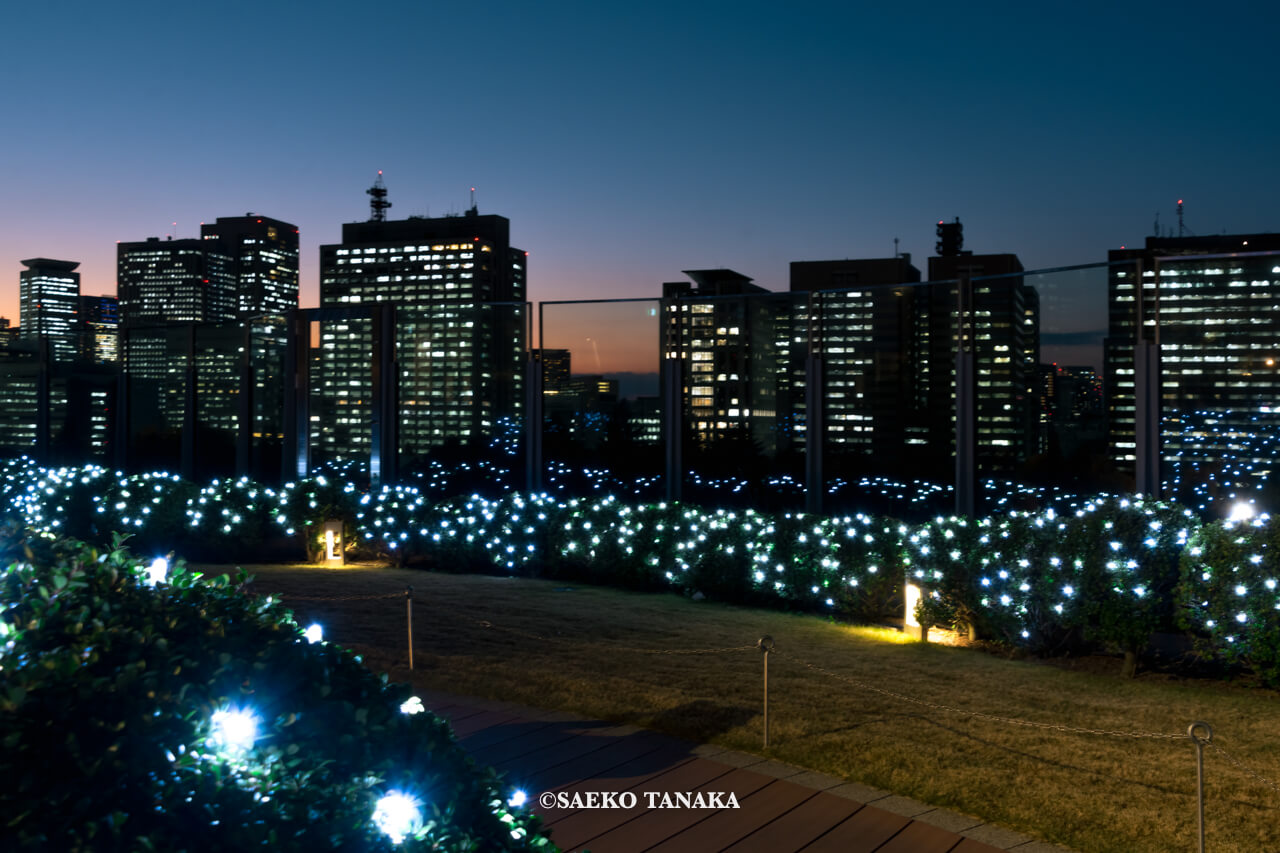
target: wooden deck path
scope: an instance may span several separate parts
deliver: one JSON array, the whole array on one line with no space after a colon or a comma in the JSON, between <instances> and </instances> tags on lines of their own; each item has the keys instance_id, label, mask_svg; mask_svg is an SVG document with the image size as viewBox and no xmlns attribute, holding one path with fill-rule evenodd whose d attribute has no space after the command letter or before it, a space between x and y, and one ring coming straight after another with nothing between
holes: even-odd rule
<instances>
[{"instance_id":1,"label":"wooden deck path","mask_svg":"<svg viewBox=\"0 0 1280 853\"><path fill-rule=\"evenodd\" d=\"M1008 849L1024 853L1071 853L1063 849L975 819L831 777L717 747L695 745L641 729L481 700L429 693L421 697L428 708L450 721L462 745L480 762L504 772L508 785L524 790L551 831L551 839L565 851L589 850L593 853L638 853L642 851L764 853L992 853ZM680 793L734 795L739 808L662 808L662 795ZM635 796L611 808L576 808L572 802L591 793ZM569 806L539 804L540 794L562 794Z\"/></svg>"}]
</instances>

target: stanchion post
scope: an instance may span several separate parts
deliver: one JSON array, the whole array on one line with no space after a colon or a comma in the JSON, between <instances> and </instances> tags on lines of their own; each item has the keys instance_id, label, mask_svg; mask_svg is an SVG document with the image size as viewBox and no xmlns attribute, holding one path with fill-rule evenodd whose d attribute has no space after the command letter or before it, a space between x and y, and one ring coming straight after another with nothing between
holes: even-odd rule
<instances>
[{"instance_id":1,"label":"stanchion post","mask_svg":"<svg viewBox=\"0 0 1280 853\"><path fill-rule=\"evenodd\" d=\"M768 664L769 654L775 644L772 636L766 635L760 638L757 645L763 653L763 744L766 750L769 746L769 703L768 680Z\"/></svg>"},{"instance_id":2,"label":"stanchion post","mask_svg":"<svg viewBox=\"0 0 1280 853\"><path fill-rule=\"evenodd\" d=\"M409 668L412 672L414 668L413 655L412 607L412 586L406 586L405 595L407 614L408 652Z\"/></svg>"},{"instance_id":3,"label":"stanchion post","mask_svg":"<svg viewBox=\"0 0 1280 853\"><path fill-rule=\"evenodd\" d=\"M1199 853L1205 853L1204 800L1203 751L1205 745L1211 742L1213 733L1211 726L1204 722L1197 721L1192 723L1188 728L1187 732L1196 749L1197 779L1198 849ZM1203 730L1203 735L1197 734L1197 730Z\"/></svg>"}]
</instances>

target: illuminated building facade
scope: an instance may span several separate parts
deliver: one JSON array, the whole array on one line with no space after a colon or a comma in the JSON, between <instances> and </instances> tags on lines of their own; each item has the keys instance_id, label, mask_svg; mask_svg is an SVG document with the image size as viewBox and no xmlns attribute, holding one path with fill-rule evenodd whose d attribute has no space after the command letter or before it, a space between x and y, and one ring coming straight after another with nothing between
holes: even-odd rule
<instances>
[{"instance_id":1,"label":"illuminated building facade","mask_svg":"<svg viewBox=\"0 0 1280 853\"><path fill-rule=\"evenodd\" d=\"M481 215L474 206L465 215L388 221L381 218L380 197L375 196L375 219L343 225L342 243L320 246L321 309L387 303L395 306L395 346L399 453L407 461L444 445L485 445L499 432L502 422L518 417L522 409L524 305L528 254L510 246L510 221L498 215ZM370 452L371 320L364 319L321 321L317 375L313 378L318 416L312 440L319 461L367 458Z\"/></svg>"},{"instance_id":2,"label":"illuminated building facade","mask_svg":"<svg viewBox=\"0 0 1280 853\"><path fill-rule=\"evenodd\" d=\"M920 282L920 272L905 254L891 258L793 262L790 266L790 290L797 295L793 348L802 353L812 335L821 358L823 373L821 393L828 472L853 473L849 469L901 472L907 454L925 441L920 424L924 402L917 393L918 342L913 330L914 309L919 293L910 284ZM800 390L807 381L803 360L793 362L793 386ZM804 396L796 393L797 411L804 413Z\"/></svg>"},{"instance_id":3,"label":"illuminated building facade","mask_svg":"<svg viewBox=\"0 0 1280 853\"><path fill-rule=\"evenodd\" d=\"M28 268L20 272L20 333L22 337L33 341L43 337L48 339L51 357L57 361L71 361L79 355L77 343L77 322L80 294L80 275L76 270L78 262L34 257L20 262Z\"/></svg>"},{"instance_id":4,"label":"illuminated building facade","mask_svg":"<svg viewBox=\"0 0 1280 853\"><path fill-rule=\"evenodd\" d=\"M1038 293L1022 279L1023 266L1015 254L960 254L929 258L929 278L932 283L917 310L917 334L922 335L921 396L930 415L926 428L930 449L954 448L955 420L955 360L957 329L957 284L949 283L964 275L977 280L972 283L972 342L968 342L974 355L978 471L984 474L1011 473L1041 450L1039 372L1040 305Z\"/></svg>"},{"instance_id":5,"label":"illuminated building facade","mask_svg":"<svg viewBox=\"0 0 1280 853\"><path fill-rule=\"evenodd\" d=\"M133 328L171 323L218 322L233 319L236 312L236 280L231 257L222 250L220 243L194 239L162 240L154 237L142 242L122 242L117 245L117 285L121 327Z\"/></svg>"},{"instance_id":6,"label":"illuminated building facade","mask_svg":"<svg viewBox=\"0 0 1280 853\"><path fill-rule=\"evenodd\" d=\"M121 363L130 383L127 415L134 456L175 443L182 432L184 458L193 466L190 432L201 434L202 460L234 458L240 417L252 418L252 453L259 454L262 444L280 441L282 426L284 315L298 305L298 232L293 224L253 214L203 225L200 239L149 240L118 244L118 280ZM247 391L252 396L245 402L239 397Z\"/></svg>"},{"instance_id":7,"label":"illuminated building facade","mask_svg":"<svg viewBox=\"0 0 1280 853\"><path fill-rule=\"evenodd\" d=\"M229 257L236 290L234 310L237 317L264 315L282 316L298 307L299 283L299 232L295 225L268 217L248 214L242 217L220 217L212 224L201 224L202 240L217 242L224 254Z\"/></svg>"},{"instance_id":8,"label":"illuminated building facade","mask_svg":"<svg viewBox=\"0 0 1280 853\"><path fill-rule=\"evenodd\" d=\"M1144 248L1111 250L1108 286L1109 327L1104 366L1108 421L1108 448L1118 468L1133 474L1136 460L1134 351L1140 322L1143 340L1153 342L1157 356L1161 467L1177 461L1211 466L1234 462L1260 476L1272 463L1249 453L1254 433L1272 431L1280 419L1280 254L1280 234L1255 234L1200 237L1147 237Z\"/></svg>"},{"instance_id":9,"label":"illuminated building facade","mask_svg":"<svg viewBox=\"0 0 1280 853\"><path fill-rule=\"evenodd\" d=\"M118 360L119 303L116 296L106 295L94 296L82 295L79 300L78 316L79 346L79 357L96 364L115 364Z\"/></svg>"},{"instance_id":10,"label":"illuminated building facade","mask_svg":"<svg viewBox=\"0 0 1280 853\"><path fill-rule=\"evenodd\" d=\"M663 283L664 322L660 346L662 359L683 358L684 372L681 395L685 428L703 449L727 441L746 442L768 457L789 446L791 436L784 417L780 423L779 411L789 412L789 357L792 322L791 295L772 292L753 284L749 277L728 269L684 271L692 282Z\"/></svg>"}]
</instances>

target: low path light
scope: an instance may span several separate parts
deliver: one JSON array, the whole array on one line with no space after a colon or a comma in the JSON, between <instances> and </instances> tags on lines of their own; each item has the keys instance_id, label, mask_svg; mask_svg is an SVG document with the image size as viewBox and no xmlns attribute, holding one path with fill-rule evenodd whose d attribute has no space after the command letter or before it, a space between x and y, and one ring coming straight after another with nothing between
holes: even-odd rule
<instances>
[{"instance_id":1,"label":"low path light","mask_svg":"<svg viewBox=\"0 0 1280 853\"><path fill-rule=\"evenodd\" d=\"M339 520L324 521L322 528L322 533L324 540L324 550L323 563L327 566L336 565L340 566L345 564L345 550L343 538L343 522Z\"/></svg>"}]
</instances>

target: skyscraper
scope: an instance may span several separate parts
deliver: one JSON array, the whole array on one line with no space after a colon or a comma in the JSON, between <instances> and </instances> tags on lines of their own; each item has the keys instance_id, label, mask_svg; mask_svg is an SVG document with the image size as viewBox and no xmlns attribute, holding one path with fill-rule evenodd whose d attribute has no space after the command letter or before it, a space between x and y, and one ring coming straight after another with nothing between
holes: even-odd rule
<instances>
[{"instance_id":1,"label":"skyscraper","mask_svg":"<svg viewBox=\"0 0 1280 853\"><path fill-rule=\"evenodd\" d=\"M396 307L397 414L400 453L408 459L447 444L470 445L489 441L500 427L500 421L517 416L522 408L523 310L526 289L527 253L510 246L510 221L498 215L481 215L473 205L463 216L385 220L386 189L379 183L371 190L373 214L369 221L343 224L342 243L320 246L321 308L390 303ZM368 319L322 321L317 382L320 432L313 438L321 457L336 460L368 455L371 385Z\"/></svg>"},{"instance_id":2,"label":"skyscraper","mask_svg":"<svg viewBox=\"0 0 1280 853\"><path fill-rule=\"evenodd\" d=\"M925 404L919 395L920 343L914 332L915 307L923 292L910 285L920 281L920 271L911 264L909 254L890 258L792 262L790 266L790 291L809 294L807 301L797 303L796 346L802 346L811 332L816 339L823 364L823 385L819 398L823 402L828 471L835 472L842 467L901 473L907 454L917 454L924 440L920 425ZM799 389L807 381L803 364L797 359L794 365L794 384Z\"/></svg>"},{"instance_id":3,"label":"skyscraper","mask_svg":"<svg viewBox=\"0 0 1280 853\"><path fill-rule=\"evenodd\" d=\"M216 242L231 260L231 272L236 282L235 314L239 317L262 315L282 315L298 307L299 281L299 231L293 224L250 213L242 217L220 217L212 224L201 224L202 240Z\"/></svg>"},{"instance_id":4,"label":"skyscraper","mask_svg":"<svg viewBox=\"0 0 1280 853\"><path fill-rule=\"evenodd\" d=\"M923 350L929 374L924 392L928 410L934 413L929 422L930 446L947 448L955 433L955 351L957 339L957 285L945 283L966 276L974 280L972 286L972 341L966 341L974 353L978 470L984 474L1009 473L1040 451L1039 337L1040 333L1039 296L1035 289L1023 282L1021 261L1014 254L959 254L929 258L929 277L931 282L920 319L927 329L928 341Z\"/></svg>"},{"instance_id":5,"label":"skyscraper","mask_svg":"<svg viewBox=\"0 0 1280 853\"><path fill-rule=\"evenodd\" d=\"M754 284L750 277L729 269L685 270L691 281L663 283L664 322L660 345L661 359L684 358L683 400L685 428L705 450L732 441L749 443L753 449L769 457L788 447L791 437L785 421L779 424L779 411L789 412L789 352L793 318L790 294L773 292Z\"/></svg>"},{"instance_id":6,"label":"skyscraper","mask_svg":"<svg viewBox=\"0 0 1280 853\"><path fill-rule=\"evenodd\" d=\"M291 223L251 214L203 225L201 239L149 240L118 244L118 280L121 364L130 382L127 413L133 454L168 446L181 431L184 465L194 466L194 432L200 433L205 451L201 459L229 460L237 446L235 435L248 428L256 442L278 440L281 429L282 383L278 354L284 347L283 315L298 306L298 232ZM251 394L247 409L241 395L248 388ZM252 425L241 424L242 416L251 419ZM247 374L252 385L242 384Z\"/></svg>"},{"instance_id":7,"label":"skyscraper","mask_svg":"<svg viewBox=\"0 0 1280 853\"><path fill-rule=\"evenodd\" d=\"M38 258L20 261L27 269L20 272L20 327L22 337L33 340L43 337L49 339L50 357L57 361L69 361L78 355L76 322L80 293L80 275L75 271L79 262Z\"/></svg>"},{"instance_id":8,"label":"skyscraper","mask_svg":"<svg viewBox=\"0 0 1280 853\"><path fill-rule=\"evenodd\" d=\"M1161 453L1164 464L1176 461L1222 467L1227 462L1238 463L1240 470L1261 462L1259 469L1271 467L1271 462L1249 448L1264 444L1254 440L1258 432L1273 432L1280 419L1280 253L1280 234L1252 234L1199 237L1147 237L1144 248L1111 250L1108 285L1109 329L1104 359L1108 420L1108 448L1118 468L1132 474L1136 468L1134 345L1141 339L1152 343L1156 352Z\"/></svg>"},{"instance_id":9,"label":"skyscraper","mask_svg":"<svg viewBox=\"0 0 1280 853\"><path fill-rule=\"evenodd\" d=\"M174 323L220 322L234 318L237 309L236 278L232 257L224 251L221 242L196 239L161 240L156 236L141 242L122 242L117 245L117 284L121 327L129 328Z\"/></svg>"}]
</instances>

